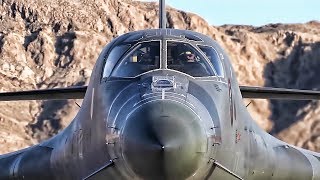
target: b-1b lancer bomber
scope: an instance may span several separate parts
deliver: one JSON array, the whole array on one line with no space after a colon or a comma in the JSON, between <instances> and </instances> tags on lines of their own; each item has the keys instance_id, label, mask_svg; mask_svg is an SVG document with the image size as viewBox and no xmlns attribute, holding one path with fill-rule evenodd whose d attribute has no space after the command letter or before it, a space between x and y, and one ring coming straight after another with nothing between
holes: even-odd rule
<instances>
[{"instance_id":1,"label":"b-1b lancer bomber","mask_svg":"<svg viewBox=\"0 0 320 180\"><path fill-rule=\"evenodd\" d=\"M70 125L56 136L37 145L15 152L0 156L0 180L15 179L31 180L40 179L72 179L87 180L95 179L122 180L142 179L151 180L181 180L185 179L206 180L227 180L231 179L262 180L320 180L320 154L292 146L275 138L264 131L255 124L243 103L243 98L292 99L320 99L320 92L287 89L239 86L230 61L224 50L213 40L202 34L185 30L167 29L164 0L160 0L160 28L127 33L116 38L103 49L96 63L88 86L16 92L0 93L0 101L21 100L69 99L83 98L83 103L78 113Z\"/></svg>"}]
</instances>

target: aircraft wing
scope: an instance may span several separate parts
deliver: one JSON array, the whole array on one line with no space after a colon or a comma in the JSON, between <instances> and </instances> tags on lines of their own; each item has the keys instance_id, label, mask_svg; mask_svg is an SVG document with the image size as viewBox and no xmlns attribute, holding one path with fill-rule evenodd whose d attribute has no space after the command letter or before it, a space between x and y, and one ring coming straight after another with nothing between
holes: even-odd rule
<instances>
[{"instance_id":1,"label":"aircraft wing","mask_svg":"<svg viewBox=\"0 0 320 180\"><path fill-rule=\"evenodd\" d=\"M0 93L0 101L9 101L30 100L48 100L69 99L83 99L86 91L87 90L87 86L74 86L76 87L58 88L48 89L38 90L22 91L12 92L8 92Z\"/></svg>"},{"instance_id":2,"label":"aircraft wing","mask_svg":"<svg viewBox=\"0 0 320 180\"><path fill-rule=\"evenodd\" d=\"M240 90L242 94L243 98L267 99L275 99L296 100L320 100L320 91L307 90L289 89L281 88L261 87L244 86L240 86Z\"/></svg>"},{"instance_id":3,"label":"aircraft wing","mask_svg":"<svg viewBox=\"0 0 320 180\"><path fill-rule=\"evenodd\" d=\"M70 99L83 99L88 86L74 86L76 87L58 88L37 90L10 92L0 93L0 101L8 101L31 100L47 100ZM306 90L291 89L279 88L263 87L245 86L240 86L240 90L242 94L243 98L264 99L274 99L297 100L320 100L320 91Z\"/></svg>"}]
</instances>

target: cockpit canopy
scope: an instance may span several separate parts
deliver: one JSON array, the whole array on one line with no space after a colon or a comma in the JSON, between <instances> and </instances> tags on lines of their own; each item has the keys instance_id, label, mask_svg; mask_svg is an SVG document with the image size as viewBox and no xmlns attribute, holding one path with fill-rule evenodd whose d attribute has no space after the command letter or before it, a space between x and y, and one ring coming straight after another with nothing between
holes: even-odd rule
<instances>
[{"instance_id":1,"label":"cockpit canopy","mask_svg":"<svg viewBox=\"0 0 320 180\"><path fill-rule=\"evenodd\" d=\"M160 67L160 41L148 41L150 42L145 42L139 43L132 48L131 49L124 57L116 67L112 73L111 75L114 77L134 77L145 72L161 68Z\"/></svg>"},{"instance_id":2,"label":"cockpit canopy","mask_svg":"<svg viewBox=\"0 0 320 180\"><path fill-rule=\"evenodd\" d=\"M192 44L186 41L182 41L168 40L163 42L159 40L151 40L149 41L138 42L135 44L124 44L115 46L110 52L107 58L104 70L103 77L132 78L153 70L166 69L177 71L187 74L194 77L204 77L217 76L224 77L224 72L221 60L217 52L213 47L195 44ZM166 51L162 51L163 47ZM165 54L165 58L161 57Z\"/></svg>"},{"instance_id":3,"label":"cockpit canopy","mask_svg":"<svg viewBox=\"0 0 320 180\"><path fill-rule=\"evenodd\" d=\"M185 73L194 77L202 77L213 76L215 75L214 70L214 69L201 53L200 51L199 51L194 47L190 44L184 42L172 41L168 41L167 44L167 68L170 69L177 70L177 71Z\"/></svg>"}]
</instances>

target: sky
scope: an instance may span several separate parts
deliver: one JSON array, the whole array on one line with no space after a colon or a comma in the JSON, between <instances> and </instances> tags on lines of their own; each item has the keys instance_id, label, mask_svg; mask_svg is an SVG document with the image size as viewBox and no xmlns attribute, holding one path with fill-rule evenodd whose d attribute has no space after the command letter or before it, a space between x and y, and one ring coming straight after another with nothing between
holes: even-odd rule
<instances>
[{"instance_id":1,"label":"sky","mask_svg":"<svg viewBox=\"0 0 320 180\"><path fill-rule=\"evenodd\" d=\"M212 25L235 24L259 26L271 23L302 23L314 20L320 20L320 0L191 0L166 0L166 4L177 9L195 13L202 17ZM140 0L143 1L158 1L156 0Z\"/></svg>"}]
</instances>

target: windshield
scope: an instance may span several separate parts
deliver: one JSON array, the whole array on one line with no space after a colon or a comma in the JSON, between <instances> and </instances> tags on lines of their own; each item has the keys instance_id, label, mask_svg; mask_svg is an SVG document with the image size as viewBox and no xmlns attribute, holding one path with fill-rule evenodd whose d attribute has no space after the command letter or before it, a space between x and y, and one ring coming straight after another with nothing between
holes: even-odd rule
<instances>
[{"instance_id":1,"label":"windshield","mask_svg":"<svg viewBox=\"0 0 320 180\"><path fill-rule=\"evenodd\" d=\"M222 63L216 50L211 47L207 46L200 46L199 44L198 48L199 47L211 62L214 67L215 70L218 76L223 77L224 77L224 73Z\"/></svg>"},{"instance_id":2,"label":"windshield","mask_svg":"<svg viewBox=\"0 0 320 180\"><path fill-rule=\"evenodd\" d=\"M140 43L132 48L124 57L118 64L112 73L112 77L134 77L138 75L151 70L158 69L160 68L160 41L152 41L148 42L144 42Z\"/></svg>"},{"instance_id":3,"label":"windshield","mask_svg":"<svg viewBox=\"0 0 320 180\"><path fill-rule=\"evenodd\" d=\"M210 65L207 61L194 47L187 43L169 41L167 44L167 58L168 68L171 69L179 71L190 75L196 77L202 77L213 76L214 74L213 68Z\"/></svg>"},{"instance_id":4,"label":"windshield","mask_svg":"<svg viewBox=\"0 0 320 180\"><path fill-rule=\"evenodd\" d=\"M130 45L128 44L124 45L120 45L113 48L109 54L107 58L103 74L103 77L109 77L111 73L112 70L121 57L130 47Z\"/></svg>"}]
</instances>

